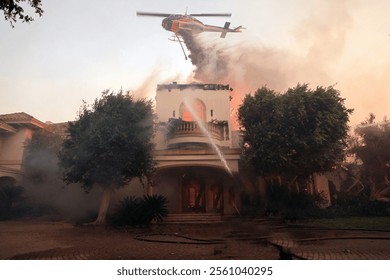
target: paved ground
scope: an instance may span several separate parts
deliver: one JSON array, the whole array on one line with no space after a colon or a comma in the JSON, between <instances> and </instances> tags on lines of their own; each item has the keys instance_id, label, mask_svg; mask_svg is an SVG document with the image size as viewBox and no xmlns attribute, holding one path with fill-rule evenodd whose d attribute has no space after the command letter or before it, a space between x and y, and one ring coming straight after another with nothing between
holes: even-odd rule
<instances>
[{"instance_id":1,"label":"paved ground","mask_svg":"<svg viewBox=\"0 0 390 280\"><path fill-rule=\"evenodd\" d=\"M17 221L0 221L0 259L90 259L94 260L105 259L251 259L349 259L390 260L390 230L373 231L361 230L329 230L291 226L273 222L233 222L217 224L172 225L156 226L151 229L133 229L123 230L86 226L76 226L63 222L51 222L32 220L21 220Z\"/></svg>"}]
</instances>

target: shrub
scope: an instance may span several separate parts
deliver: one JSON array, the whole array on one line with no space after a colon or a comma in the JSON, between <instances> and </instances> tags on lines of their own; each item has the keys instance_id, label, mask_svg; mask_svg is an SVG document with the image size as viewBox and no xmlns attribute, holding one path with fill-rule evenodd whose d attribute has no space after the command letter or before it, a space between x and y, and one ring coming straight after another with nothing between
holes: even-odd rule
<instances>
[{"instance_id":1,"label":"shrub","mask_svg":"<svg viewBox=\"0 0 390 280\"><path fill-rule=\"evenodd\" d=\"M329 209L334 214L332 215L340 217L357 216L390 216L390 203L382 201L370 201L367 195L352 195L340 192L335 202Z\"/></svg>"},{"instance_id":2,"label":"shrub","mask_svg":"<svg viewBox=\"0 0 390 280\"><path fill-rule=\"evenodd\" d=\"M23 191L23 188L19 186L9 185L5 185L0 187L0 219L6 219L13 218L17 217L20 211L18 203L19 201L20 203Z\"/></svg>"},{"instance_id":3,"label":"shrub","mask_svg":"<svg viewBox=\"0 0 390 280\"><path fill-rule=\"evenodd\" d=\"M259 193L249 194L244 192L240 194L240 214L247 216L256 216L260 214L263 214L264 210L264 203L262 198L260 194Z\"/></svg>"},{"instance_id":4,"label":"shrub","mask_svg":"<svg viewBox=\"0 0 390 280\"><path fill-rule=\"evenodd\" d=\"M321 208L325 201L323 194L315 194L313 195L306 192L289 191L287 186L279 185L268 185L267 188L267 201L266 212L270 214L278 214L288 220L292 220L308 218L324 217L328 215L325 210Z\"/></svg>"},{"instance_id":5,"label":"shrub","mask_svg":"<svg viewBox=\"0 0 390 280\"><path fill-rule=\"evenodd\" d=\"M160 195L146 195L141 198L132 196L123 198L118 204L115 208L113 213L110 215L109 220L110 223L115 226L143 226L148 225L154 221L160 222L168 215L168 211L167 207L168 201L164 196Z\"/></svg>"},{"instance_id":6,"label":"shrub","mask_svg":"<svg viewBox=\"0 0 390 280\"><path fill-rule=\"evenodd\" d=\"M153 221L161 222L168 214L168 210L167 205L168 205L168 201L165 196L159 195L155 195L151 196L147 195L143 197L142 210L144 218L145 221L149 223Z\"/></svg>"}]
</instances>

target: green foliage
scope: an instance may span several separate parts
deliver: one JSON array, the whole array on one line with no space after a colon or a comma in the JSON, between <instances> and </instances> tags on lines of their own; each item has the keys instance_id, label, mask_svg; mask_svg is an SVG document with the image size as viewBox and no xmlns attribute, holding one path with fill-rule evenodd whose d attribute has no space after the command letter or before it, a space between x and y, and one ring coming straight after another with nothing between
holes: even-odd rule
<instances>
[{"instance_id":1,"label":"green foliage","mask_svg":"<svg viewBox=\"0 0 390 280\"><path fill-rule=\"evenodd\" d=\"M312 227L319 227L334 228L338 229L342 228L357 229L364 229L377 230L390 229L390 217L389 216L385 217L346 217L326 219L318 219L305 221L305 224Z\"/></svg>"},{"instance_id":2,"label":"green foliage","mask_svg":"<svg viewBox=\"0 0 390 280\"><path fill-rule=\"evenodd\" d=\"M17 203L21 201L22 198L23 188L19 186L9 185L10 184L5 184L1 186L0 187L0 220L5 219L12 218L18 216L18 213L19 209Z\"/></svg>"},{"instance_id":3,"label":"green foliage","mask_svg":"<svg viewBox=\"0 0 390 280\"><path fill-rule=\"evenodd\" d=\"M168 211L167 207L168 201L164 196L159 195L155 195L151 196L146 195L141 198L139 197L126 197L119 202L109 219L111 224L115 226L140 226L149 225L153 221L160 222L168 215Z\"/></svg>"},{"instance_id":4,"label":"green foliage","mask_svg":"<svg viewBox=\"0 0 390 280\"><path fill-rule=\"evenodd\" d=\"M350 152L363 162L360 169L361 178L364 184L371 187L371 194L373 199L382 196L380 192L390 188L389 180L390 172L390 122L386 120L381 123L374 123L375 115L370 114L369 118L360 126L355 129L355 137L351 138L350 148Z\"/></svg>"},{"instance_id":5,"label":"green foliage","mask_svg":"<svg viewBox=\"0 0 390 280\"><path fill-rule=\"evenodd\" d=\"M340 162L344 156L344 151L347 145L346 141L348 126L349 114L353 111L345 108L343 99L339 96L339 92L331 87L326 88L318 87L314 90L308 88L308 85L298 85L294 88L288 89L285 94L279 94L265 87L258 89L254 95L247 95L238 111L238 119L241 125L244 137L243 145L244 155L253 166L258 175L278 174L291 175L304 175L331 170L335 163Z\"/></svg>"},{"instance_id":6,"label":"green foliage","mask_svg":"<svg viewBox=\"0 0 390 280\"><path fill-rule=\"evenodd\" d=\"M266 196L267 203L266 208L267 215L268 214L278 214L285 209L287 209L287 205L289 202L289 191L287 187L286 186L276 185L267 185Z\"/></svg>"},{"instance_id":7,"label":"green foliage","mask_svg":"<svg viewBox=\"0 0 390 280\"><path fill-rule=\"evenodd\" d=\"M364 216L373 217L386 217L390 216L390 202L379 201L375 201L369 200L369 197L363 194L357 195L351 195L344 193L338 193L337 199L333 205L328 209L332 214L333 216L338 217Z\"/></svg>"},{"instance_id":8,"label":"green foliage","mask_svg":"<svg viewBox=\"0 0 390 280\"><path fill-rule=\"evenodd\" d=\"M119 187L126 185L131 179L137 177L141 178L149 176L154 171L154 163L152 155L153 146L152 142L153 128L152 101L140 100L134 100L133 96L125 94L121 91L116 94L105 91L100 99L96 99L91 109L85 103L80 111L78 120L69 123L69 136L64 142L59 156L60 164L64 171L63 180L67 183L80 183L87 191L95 185L106 187L112 186Z\"/></svg>"},{"instance_id":9,"label":"green foliage","mask_svg":"<svg viewBox=\"0 0 390 280\"><path fill-rule=\"evenodd\" d=\"M288 219L301 219L318 217L322 217L326 215L325 210L321 208L326 200L322 194L310 194L306 192L289 191L287 186L279 185L268 185L267 188L267 203L266 210L267 214L277 214L282 216Z\"/></svg>"},{"instance_id":10,"label":"green foliage","mask_svg":"<svg viewBox=\"0 0 390 280\"><path fill-rule=\"evenodd\" d=\"M17 20L21 20L23 22L30 22L34 20L30 15L26 14L23 7L22 2L26 2L24 6L30 6L34 11L34 12L40 16L42 16L43 13L41 0L0 0L0 10L4 11L5 20L10 22L10 23L13 28L14 24Z\"/></svg>"},{"instance_id":11,"label":"green foliage","mask_svg":"<svg viewBox=\"0 0 390 280\"><path fill-rule=\"evenodd\" d=\"M141 213L140 209L141 207L142 199L131 196L132 197L126 197L121 200L116 207L113 213L109 218L110 223L116 226L132 225L136 225L141 223L140 213Z\"/></svg>"},{"instance_id":12,"label":"green foliage","mask_svg":"<svg viewBox=\"0 0 390 280\"><path fill-rule=\"evenodd\" d=\"M146 221L149 223L153 221L161 222L168 214L168 210L167 205L168 205L168 201L164 196L160 195L146 195L144 196L143 197L143 207L142 211Z\"/></svg>"},{"instance_id":13,"label":"green foliage","mask_svg":"<svg viewBox=\"0 0 390 280\"><path fill-rule=\"evenodd\" d=\"M253 193L245 193L245 192L240 194L240 213L245 216L256 216L264 214L264 203L260 193L257 192Z\"/></svg>"}]
</instances>

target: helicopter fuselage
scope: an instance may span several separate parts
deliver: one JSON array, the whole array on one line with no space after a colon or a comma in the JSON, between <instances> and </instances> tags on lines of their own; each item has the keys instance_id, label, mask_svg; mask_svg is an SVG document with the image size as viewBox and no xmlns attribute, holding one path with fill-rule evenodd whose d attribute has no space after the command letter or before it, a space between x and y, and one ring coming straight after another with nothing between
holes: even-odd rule
<instances>
[{"instance_id":1,"label":"helicopter fuselage","mask_svg":"<svg viewBox=\"0 0 390 280\"><path fill-rule=\"evenodd\" d=\"M206 27L202 22L190 16L182 15L172 15L162 20L162 27L168 31L175 32L173 33L178 33L183 30L190 31L188 32L195 33L200 33L205 31L205 27Z\"/></svg>"}]
</instances>

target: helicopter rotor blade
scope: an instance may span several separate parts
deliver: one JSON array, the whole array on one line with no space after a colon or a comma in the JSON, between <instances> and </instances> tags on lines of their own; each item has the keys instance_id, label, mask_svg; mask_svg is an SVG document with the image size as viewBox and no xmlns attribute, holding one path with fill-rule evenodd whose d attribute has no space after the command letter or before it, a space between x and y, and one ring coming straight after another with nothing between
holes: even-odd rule
<instances>
[{"instance_id":1,"label":"helicopter rotor blade","mask_svg":"<svg viewBox=\"0 0 390 280\"><path fill-rule=\"evenodd\" d=\"M190 14L190 16L199 17L230 17L233 15L230 13L201 13L199 14Z\"/></svg>"},{"instance_id":2,"label":"helicopter rotor blade","mask_svg":"<svg viewBox=\"0 0 390 280\"><path fill-rule=\"evenodd\" d=\"M137 12L136 15L139 16L146 16L161 17L168 17L172 15L173 14L163 13L159 13L143 12Z\"/></svg>"},{"instance_id":3,"label":"helicopter rotor blade","mask_svg":"<svg viewBox=\"0 0 390 280\"><path fill-rule=\"evenodd\" d=\"M232 14L230 13L200 13L198 14L189 14L189 16L200 17L231 17ZM144 16L163 17L168 17L172 15L178 15L176 14L163 13L145 12L136 12L137 16Z\"/></svg>"}]
</instances>

